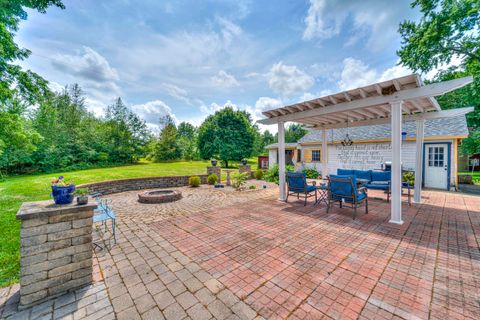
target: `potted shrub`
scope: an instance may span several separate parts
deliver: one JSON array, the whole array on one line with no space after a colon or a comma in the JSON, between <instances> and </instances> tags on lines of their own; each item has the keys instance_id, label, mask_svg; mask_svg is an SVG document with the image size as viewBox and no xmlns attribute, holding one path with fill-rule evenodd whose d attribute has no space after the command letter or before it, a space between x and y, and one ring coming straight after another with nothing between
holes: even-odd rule
<instances>
[{"instance_id":1,"label":"potted shrub","mask_svg":"<svg viewBox=\"0 0 480 320\"><path fill-rule=\"evenodd\" d=\"M74 197L75 185L71 182L66 182L63 176L58 177L60 178L52 180L52 192L51 194L54 199L55 204L68 204L72 203Z\"/></svg>"},{"instance_id":2,"label":"potted shrub","mask_svg":"<svg viewBox=\"0 0 480 320\"><path fill-rule=\"evenodd\" d=\"M217 164L217 160L215 159L211 159L211 162L212 166L216 166Z\"/></svg>"},{"instance_id":3,"label":"potted shrub","mask_svg":"<svg viewBox=\"0 0 480 320\"><path fill-rule=\"evenodd\" d=\"M248 161L246 158L243 158L241 161L242 165L245 165L243 166L247 165Z\"/></svg>"},{"instance_id":4,"label":"potted shrub","mask_svg":"<svg viewBox=\"0 0 480 320\"><path fill-rule=\"evenodd\" d=\"M80 205L84 205L88 203L88 196L89 190L86 188L79 188L75 190L75 195L77 195L77 204Z\"/></svg>"}]
</instances>

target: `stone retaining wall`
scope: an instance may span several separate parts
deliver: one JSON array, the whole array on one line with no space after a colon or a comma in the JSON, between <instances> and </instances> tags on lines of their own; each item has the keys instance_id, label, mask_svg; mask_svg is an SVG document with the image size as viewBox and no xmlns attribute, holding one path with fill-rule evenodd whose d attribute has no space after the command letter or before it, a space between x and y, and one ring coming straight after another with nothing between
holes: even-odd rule
<instances>
[{"instance_id":1,"label":"stone retaining wall","mask_svg":"<svg viewBox=\"0 0 480 320\"><path fill-rule=\"evenodd\" d=\"M92 199L88 205L76 205L75 203L66 205L55 205L52 200L35 202L27 202L23 203L16 217L22 221L20 232L20 303L19 308L25 308L74 289L90 284L92 280L92 223L93 211L97 206Z\"/></svg>"},{"instance_id":2,"label":"stone retaining wall","mask_svg":"<svg viewBox=\"0 0 480 320\"><path fill-rule=\"evenodd\" d=\"M160 188L180 187L189 185L188 181L191 176L167 176L163 177L153 177L139 178L116 180L87 184L77 186L77 188L87 188L92 192L98 192L104 195L134 190L138 190ZM207 175L196 175L200 177L202 185L207 183Z\"/></svg>"}]
</instances>

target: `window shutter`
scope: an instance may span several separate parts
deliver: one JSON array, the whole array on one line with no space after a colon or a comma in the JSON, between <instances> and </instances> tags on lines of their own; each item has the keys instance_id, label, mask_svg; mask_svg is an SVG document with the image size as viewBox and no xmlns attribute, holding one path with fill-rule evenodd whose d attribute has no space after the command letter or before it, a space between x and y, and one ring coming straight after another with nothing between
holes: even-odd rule
<instances>
[{"instance_id":1,"label":"window shutter","mask_svg":"<svg viewBox=\"0 0 480 320\"><path fill-rule=\"evenodd\" d=\"M312 154L310 149L304 149L304 161L307 162L312 162L311 160L311 156Z\"/></svg>"}]
</instances>

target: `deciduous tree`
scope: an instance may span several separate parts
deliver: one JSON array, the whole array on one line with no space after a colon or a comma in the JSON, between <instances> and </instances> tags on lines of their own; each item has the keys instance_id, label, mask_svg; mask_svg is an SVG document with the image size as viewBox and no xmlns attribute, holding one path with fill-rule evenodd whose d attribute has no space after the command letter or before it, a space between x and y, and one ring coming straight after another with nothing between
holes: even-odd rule
<instances>
[{"instance_id":1,"label":"deciduous tree","mask_svg":"<svg viewBox=\"0 0 480 320\"><path fill-rule=\"evenodd\" d=\"M253 151L255 135L254 129L252 126L251 121L247 113L243 111L237 111L230 107L227 107L208 117L199 128L198 141L198 146L202 159L209 159L214 157L218 158L224 162L227 167L230 160L234 160L238 161L251 156Z\"/></svg>"}]
</instances>

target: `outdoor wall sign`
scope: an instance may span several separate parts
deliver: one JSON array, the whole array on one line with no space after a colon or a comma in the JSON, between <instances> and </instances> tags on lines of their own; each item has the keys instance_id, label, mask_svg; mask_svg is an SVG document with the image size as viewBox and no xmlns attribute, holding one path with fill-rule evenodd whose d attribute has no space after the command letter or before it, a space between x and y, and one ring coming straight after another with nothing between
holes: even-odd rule
<instances>
[{"instance_id":1,"label":"outdoor wall sign","mask_svg":"<svg viewBox=\"0 0 480 320\"><path fill-rule=\"evenodd\" d=\"M363 143L361 144L354 144L350 146L335 145L335 151L337 154L337 159L342 167L365 169L363 168L379 168L381 164L387 161L391 161L391 145L388 143Z\"/></svg>"}]
</instances>

